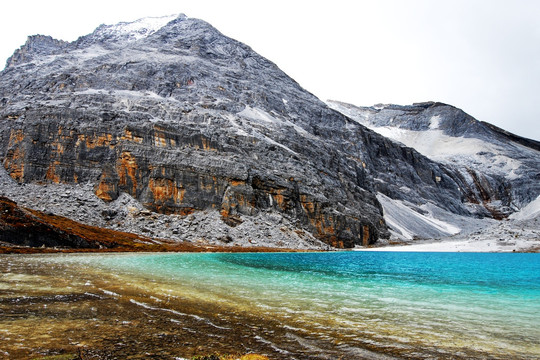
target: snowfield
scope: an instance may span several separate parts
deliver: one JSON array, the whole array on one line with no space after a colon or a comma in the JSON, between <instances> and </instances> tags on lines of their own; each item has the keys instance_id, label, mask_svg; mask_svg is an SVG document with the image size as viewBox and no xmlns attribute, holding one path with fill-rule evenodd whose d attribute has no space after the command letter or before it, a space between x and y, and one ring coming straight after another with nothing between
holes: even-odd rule
<instances>
[{"instance_id":1,"label":"snowfield","mask_svg":"<svg viewBox=\"0 0 540 360\"><path fill-rule=\"evenodd\" d=\"M487 239L479 240L473 240L461 239L459 240L446 240L434 242L422 242L408 245L366 248L357 248L356 251L369 251L382 252L386 251L399 252L528 252L532 251L537 252L540 245L540 240L531 240L523 239L511 241Z\"/></svg>"},{"instance_id":2,"label":"snowfield","mask_svg":"<svg viewBox=\"0 0 540 360\"><path fill-rule=\"evenodd\" d=\"M390 120L390 123L384 126L379 126L374 123L375 116L368 110L339 102L329 101L326 103L332 108L342 113L358 123L394 141L414 149L431 160L445 164L456 165L464 167L471 167L484 173L503 176L510 180L514 180L520 177L520 170L523 171L524 165L518 158L531 159L540 156L540 152L513 142L500 143L477 136L449 136L440 127L443 120L439 114L430 118L428 128L420 131L407 129L394 122L395 119ZM372 109L382 110L386 106L376 106Z\"/></svg>"},{"instance_id":3,"label":"snowfield","mask_svg":"<svg viewBox=\"0 0 540 360\"><path fill-rule=\"evenodd\" d=\"M521 221L534 219L539 217L540 215L540 196L538 196L535 200L524 207L518 212L515 213L509 216L509 219L517 220L521 220Z\"/></svg>"},{"instance_id":4,"label":"snowfield","mask_svg":"<svg viewBox=\"0 0 540 360\"><path fill-rule=\"evenodd\" d=\"M389 251L412 252L540 252L540 247L540 197L506 219L502 221L486 220L477 220L475 229L474 222L465 222L466 229L460 233L452 236L442 236L436 239L414 240L407 236L414 225L419 223L414 219L419 216L409 208L394 200L383 198L379 199L385 211L385 219L392 230L393 238L389 241L380 240L373 248L356 248L357 251ZM449 214L447 221L455 224L461 219L457 219L455 215ZM404 227L396 227L395 221L400 225L406 224ZM430 226L430 221L425 221L425 226ZM446 229L451 229L451 225Z\"/></svg>"}]
</instances>

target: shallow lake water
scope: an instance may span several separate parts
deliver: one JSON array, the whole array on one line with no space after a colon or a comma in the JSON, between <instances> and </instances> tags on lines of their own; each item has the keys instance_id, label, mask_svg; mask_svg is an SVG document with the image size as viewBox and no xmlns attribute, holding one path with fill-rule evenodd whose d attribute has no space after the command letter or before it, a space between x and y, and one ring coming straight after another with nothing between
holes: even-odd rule
<instances>
[{"instance_id":1,"label":"shallow lake water","mask_svg":"<svg viewBox=\"0 0 540 360\"><path fill-rule=\"evenodd\" d=\"M416 359L447 358L532 359L540 357L540 254L392 253L339 252L335 253L269 253L247 254L210 253L169 254L5 255L0 257L0 357L11 358L81 353L87 358L171 358L213 353L263 353L274 359L352 359L395 358Z\"/></svg>"}]
</instances>

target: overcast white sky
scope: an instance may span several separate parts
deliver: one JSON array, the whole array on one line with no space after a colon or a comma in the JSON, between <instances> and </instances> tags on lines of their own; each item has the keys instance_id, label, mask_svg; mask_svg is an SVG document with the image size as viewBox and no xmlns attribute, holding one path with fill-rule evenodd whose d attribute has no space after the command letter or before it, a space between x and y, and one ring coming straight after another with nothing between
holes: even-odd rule
<instances>
[{"instance_id":1,"label":"overcast white sky","mask_svg":"<svg viewBox=\"0 0 540 360\"><path fill-rule=\"evenodd\" d=\"M332 99L362 105L381 103L407 104L433 100L457 106L480 120L486 121L525 137L540 140L540 0L355 0L312 1L294 0L252 1L234 0L152 0L140 1L90 0L86 1L40 0L3 2L0 17L0 63L4 61L33 34L43 34L70 41L91 32L99 25L135 20L147 16L158 16L181 13L207 21L226 35L243 42L275 63L308 90L323 100Z\"/></svg>"}]
</instances>

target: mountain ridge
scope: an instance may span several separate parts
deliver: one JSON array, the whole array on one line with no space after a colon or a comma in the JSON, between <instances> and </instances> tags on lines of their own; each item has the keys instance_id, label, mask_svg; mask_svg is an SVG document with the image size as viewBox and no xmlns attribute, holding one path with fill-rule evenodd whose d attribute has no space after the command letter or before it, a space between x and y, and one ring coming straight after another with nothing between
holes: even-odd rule
<instances>
[{"instance_id":1,"label":"mountain ridge","mask_svg":"<svg viewBox=\"0 0 540 360\"><path fill-rule=\"evenodd\" d=\"M181 15L154 31L135 32L139 38L127 34L100 36L106 26L67 44L44 40L59 51L43 49L35 58L31 53L32 46L16 51L17 55L0 75L0 158L11 179L20 184L60 189L64 184L87 192L89 185L95 198L90 203L105 211L108 207L120 214L113 220L83 218L95 225L122 227L140 233L135 215L118 201L124 201L168 217L177 227L151 230L153 234L181 241L221 242L229 237L240 244L249 243L251 235L271 246L282 244L294 247L304 237L314 244L314 238L336 247L366 246L389 236L378 195L419 204L433 202L446 211L461 216L493 217L492 213L482 203L481 181L471 185L475 191L463 191L468 181L454 169L433 161L411 148L396 144L328 106L303 88L270 61L257 54L248 46L225 36L206 22ZM188 231L190 221L210 221L217 230ZM264 236L270 227L261 223L284 224L282 233L273 232L274 240ZM72 208L54 207L65 216L77 217ZM248 223L254 228L253 234L237 231ZM15 201L34 201L22 195ZM123 29L134 23L121 23ZM59 196L52 189L50 197Z\"/></svg>"},{"instance_id":2,"label":"mountain ridge","mask_svg":"<svg viewBox=\"0 0 540 360\"><path fill-rule=\"evenodd\" d=\"M337 101L327 101L330 106L375 131L397 142L413 148L433 160L445 165L457 177L461 177L467 192L477 192L476 198L492 213L492 217L501 219L518 210L535 200L540 192L539 181L540 177L539 142L512 134L488 123L479 121L459 109L447 104L431 102L420 103L407 106L393 105L377 105L370 107L361 107ZM393 217L395 223L400 223L401 228L405 229L405 211L402 203L393 203L384 198L386 216ZM407 204L413 213L408 216L422 216L414 208L413 204ZM410 239L412 233L410 229L405 232ZM438 220L452 217L445 215ZM428 232L434 231L426 227Z\"/></svg>"}]
</instances>

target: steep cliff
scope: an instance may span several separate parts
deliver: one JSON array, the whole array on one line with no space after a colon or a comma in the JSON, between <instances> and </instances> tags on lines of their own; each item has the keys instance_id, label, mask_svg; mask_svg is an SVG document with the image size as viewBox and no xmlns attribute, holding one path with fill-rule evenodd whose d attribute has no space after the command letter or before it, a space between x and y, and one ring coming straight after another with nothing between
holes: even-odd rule
<instances>
[{"instance_id":1,"label":"steep cliff","mask_svg":"<svg viewBox=\"0 0 540 360\"><path fill-rule=\"evenodd\" d=\"M103 204L114 203L127 194L152 212L185 218L191 215L220 213L212 225L219 228L225 239L244 223L256 224L260 221L286 225L281 236L297 239L297 234L303 232L333 246L348 247L371 244L388 233L377 194L424 203L432 202L449 212L465 216L486 214L485 209L469 207L466 202L479 202L482 194L464 191L462 181L456 173L413 150L385 138L332 109L301 87L274 64L255 53L247 46L225 36L203 21L181 15L99 27L91 34L69 43L35 35L10 58L0 76L0 156L7 173L19 184L89 185ZM184 239L194 232L183 227ZM103 226L100 219L86 221ZM162 235L176 238L172 230ZM53 211L67 211L60 206ZM126 218L115 223L119 227ZM262 229L254 225L254 233Z\"/></svg>"}]
</instances>

